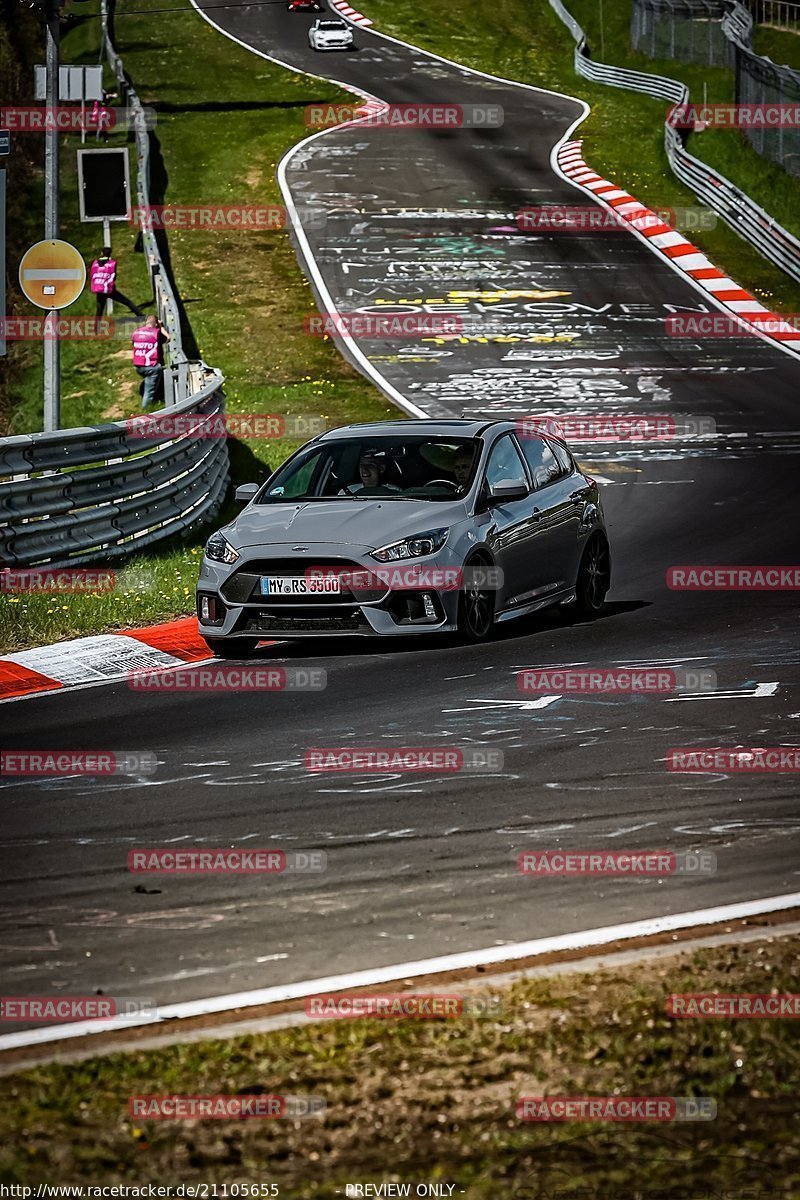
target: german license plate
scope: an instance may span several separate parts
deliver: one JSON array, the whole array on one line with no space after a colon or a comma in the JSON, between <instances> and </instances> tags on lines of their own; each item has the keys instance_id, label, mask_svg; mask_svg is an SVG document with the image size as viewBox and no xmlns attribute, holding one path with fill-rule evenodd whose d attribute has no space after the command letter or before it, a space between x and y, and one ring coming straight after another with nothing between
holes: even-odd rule
<instances>
[{"instance_id":1,"label":"german license plate","mask_svg":"<svg viewBox=\"0 0 800 1200\"><path fill-rule=\"evenodd\" d=\"M333 574L323 576L275 577L261 577L261 594L267 596L307 596L341 594L341 583L338 577Z\"/></svg>"}]
</instances>

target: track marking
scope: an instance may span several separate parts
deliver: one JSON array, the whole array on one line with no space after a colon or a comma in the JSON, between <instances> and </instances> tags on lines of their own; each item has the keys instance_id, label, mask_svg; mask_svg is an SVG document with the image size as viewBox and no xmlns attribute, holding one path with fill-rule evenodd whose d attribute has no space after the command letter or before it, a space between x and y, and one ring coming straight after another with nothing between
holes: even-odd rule
<instances>
[{"instance_id":1,"label":"track marking","mask_svg":"<svg viewBox=\"0 0 800 1200\"><path fill-rule=\"evenodd\" d=\"M288 210L295 219L294 228L305 264L313 279L327 312L338 312L323 279L304 231L296 219L296 207L286 179L286 169L293 156L317 138L349 125L358 126L358 121L343 124L313 134L299 142L287 152L278 164L277 173L278 182ZM443 56L373 29L369 30L370 36L402 46L404 49L455 68L464 75L472 75L514 87L572 102L581 108L582 114L568 129L553 149L554 154L590 112L590 106L584 101L572 95L491 74L465 66ZM192 7L210 26L242 48L295 74L333 84L369 102L373 102L385 109L389 103L353 84L308 71L290 64L254 47L220 26L207 14L196 0L190 0ZM358 348L351 334L336 334L335 340L341 340L359 364L364 374L374 382L385 395L411 416L426 418L430 415L405 398Z\"/></svg>"},{"instance_id":2,"label":"track marking","mask_svg":"<svg viewBox=\"0 0 800 1200\"><path fill-rule=\"evenodd\" d=\"M683 694L667 698L665 702L677 702L745 698L763 698L775 695L780 687L779 682L756 684L754 688L733 689Z\"/></svg>"},{"instance_id":3,"label":"track marking","mask_svg":"<svg viewBox=\"0 0 800 1200\"><path fill-rule=\"evenodd\" d=\"M781 314L771 313L752 295L718 269L680 233L658 219L655 213L625 193L625 204L614 198L622 195L616 186L593 172L589 175L583 173L590 170L582 157L582 142L567 140L588 114L583 114L551 152L551 169L578 190L592 195L599 204L624 217L623 227L647 245L687 283L718 308L741 318L744 332L795 358L800 352L800 334ZM746 319L747 314L766 314L780 327L770 334ZM638 215L632 217L633 205L637 205Z\"/></svg>"},{"instance_id":4,"label":"track marking","mask_svg":"<svg viewBox=\"0 0 800 1200\"><path fill-rule=\"evenodd\" d=\"M800 907L800 893L789 894L746 901L532 940L352 972L158 1007L155 1020L135 1015L31 1029L0 1036L0 1051L45 1044L142 1026L156 1026L182 1019L290 1001L321 993L349 990L417 976L428 976L616 942L705 925L717 924Z\"/></svg>"},{"instance_id":5,"label":"track marking","mask_svg":"<svg viewBox=\"0 0 800 1200\"><path fill-rule=\"evenodd\" d=\"M468 699L466 703L483 708L490 708L511 707L518 711L525 711L543 709L562 698L560 695L546 695L533 700L483 699ZM441 710L445 713L474 712L479 708L454 708Z\"/></svg>"}]
</instances>

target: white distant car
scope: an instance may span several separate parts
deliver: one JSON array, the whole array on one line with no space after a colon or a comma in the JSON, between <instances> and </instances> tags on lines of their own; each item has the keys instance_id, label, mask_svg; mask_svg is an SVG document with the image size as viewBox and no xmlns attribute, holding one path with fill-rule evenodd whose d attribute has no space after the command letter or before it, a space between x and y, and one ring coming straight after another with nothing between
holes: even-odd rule
<instances>
[{"instance_id":1,"label":"white distant car","mask_svg":"<svg viewBox=\"0 0 800 1200\"><path fill-rule=\"evenodd\" d=\"M309 30L309 46L316 51L328 50L347 49L353 48L353 35L351 27L342 20L336 19L316 19Z\"/></svg>"}]
</instances>

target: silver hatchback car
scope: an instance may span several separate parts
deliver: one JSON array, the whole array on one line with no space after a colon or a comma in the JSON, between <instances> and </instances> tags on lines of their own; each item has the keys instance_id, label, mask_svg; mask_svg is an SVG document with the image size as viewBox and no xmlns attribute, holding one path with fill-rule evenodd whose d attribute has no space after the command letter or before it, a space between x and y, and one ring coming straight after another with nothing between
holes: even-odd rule
<instances>
[{"instance_id":1,"label":"silver hatchback car","mask_svg":"<svg viewBox=\"0 0 800 1200\"><path fill-rule=\"evenodd\" d=\"M247 656L263 639L355 635L409 636L455 631L472 641L486 640L499 623L557 604L569 605L583 618L600 613L610 584L610 553L598 484L579 469L566 445L554 436L525 432L519 423L507 420L444 419L385 422L341 427L318 436L294 453L265 483L240 485L235 498L248 504L238 517L207 540L197 587L199 630L214 654L224 657Z\"/></svg>"}]
</instances>

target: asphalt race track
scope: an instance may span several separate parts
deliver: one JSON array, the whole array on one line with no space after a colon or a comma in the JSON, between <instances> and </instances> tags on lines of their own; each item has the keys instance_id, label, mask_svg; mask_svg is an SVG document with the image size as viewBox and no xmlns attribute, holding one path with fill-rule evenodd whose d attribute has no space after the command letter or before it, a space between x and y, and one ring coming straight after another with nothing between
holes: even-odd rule
<instances>
[{"instance_id":1,"label":"asphalt race track","mask_svg":"<svg viewBox=\"0 0 800 1200\"><path fill-rule=\"evenodd\" d=\"M690 341L665 335L670 312L706 310L708 302L644 244L628 232L552 235L521 232L512 217L525 204L587 203L550 165L551 149L582 114L576 100L491 81L359 29L354 53L319 55L307 49L308 19L275 4L210 11L218 28L287 64L350 84L386 101L502 105L504 125L445 131L337 128L305 145L286 162L286 189L311 218L303 228L321 279L338 310L427 302L465 318L464 342L377 341L361 345L370 369L414 406L431 415L489 412L669 413L680 419L713 418L716 436L640 446L576 445L581 461L602 478L615 563L607 613L594 624L573 625L556 613L505 626L498 640L476 649L446 642L275 645L260 652L260 661L322 666L329 680L324 692L217 694L133 693L123 682L3 705L4 744L18 748L118 748L156 751L160 767L153 777L3 783L0 969L11 991L150 995L163 1004L799 890L797 781L791 774L687 775L666 771L670 747L797 745L797 604L792 592L715 593L670 591L664 574L678 564L790 564L797 554L798 362L756 338ZM698 695L524 697L517 691L516 672L523 667L567 664L684 666L717 672L719 691ZM719 863L715 876L663 879L532 879L515 869L520 850L557 848L713 850ZM302 764L308 746L459 746L478 742L504 751L504 769L494 774L311 776ZM273 876L133 876L125 866L129 849L167 845L326 851L325 873ZM517 342L476 340L471 331L490 319Z\"/></svg>"}]
</instances>

